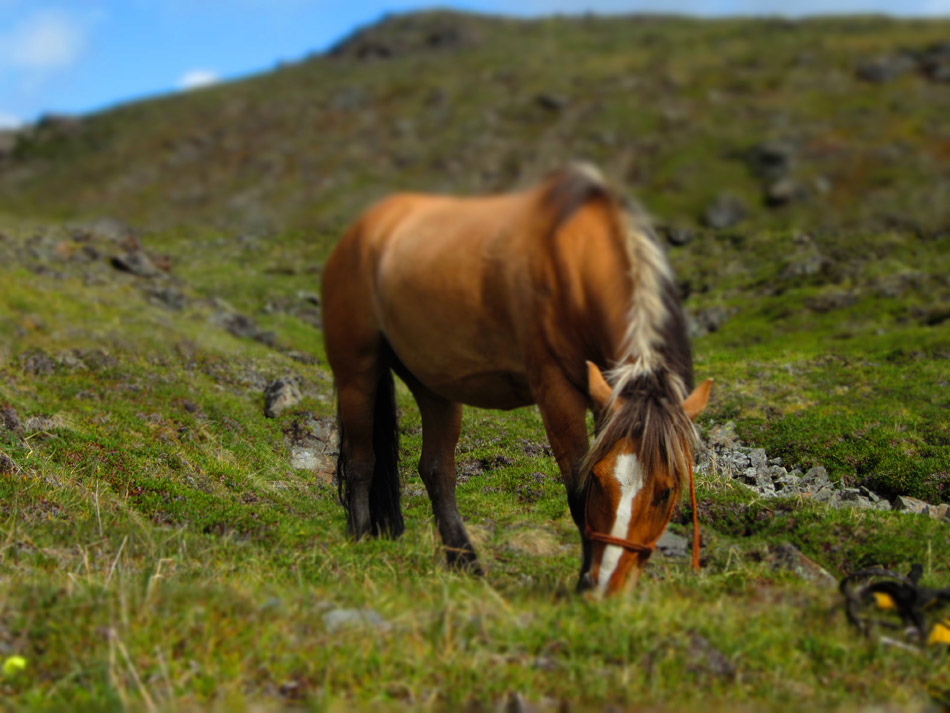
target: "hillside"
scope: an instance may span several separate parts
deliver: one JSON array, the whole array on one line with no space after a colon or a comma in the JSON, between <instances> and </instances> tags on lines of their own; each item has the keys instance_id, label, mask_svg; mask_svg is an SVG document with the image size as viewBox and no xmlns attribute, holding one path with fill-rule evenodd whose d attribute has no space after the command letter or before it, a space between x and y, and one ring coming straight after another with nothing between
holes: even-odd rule
<instances>
[{"instance_id":1,"label":"hillside","mask_svg":"<svg viewBox=\"0 0 950 713\"><path fill-rule=\"evenodd\" d=\"M239 230L336 232L364 202L398 186L469 193L498 190L529 181L568 159L589 158L633 191L663 220L698 223L713 200L725 189L746 204L747 228L857 226L933 235L948 230L948 95L946 83L950 21L895 21L872 17L811 20L696 20L656 17L622 17L521 21L435 13L394 17L345 41L328 56L317 56L235 84L133 104L75 121L49 121L20 143L1 167L0 208L17 213L98 217L103 213L150 226L209 224Z\"/></svg>"},{"instance_id":2,"label":"hillside","mask_svg":"<svg viewBox=\"0 0 950 713\"><path fill-rule=\"evenodd\" d=\"M947 42L950 23L858 18L705 21L662 17L507 20L447 13L396 16L356 33L329 52L246 80L72 119L54 117L0 145L0 613L0 659L23 655L27 669L0 675L0 709L328 708L383 704L399 709L538 704L543 711L643 705L861 705L887 701L913 710L950 700L950 660L936 646L920 654L863 639L845 622L834 580L873 563L904 572L920 562L927 586L950 586L950 329L950 144ZM709 448L701 455L698 485L705 569L695 577L675 536L655 556L639 589L628 600L594 605L571 594L578 562L577 538L535 408L505 414L467 409L459 449L459 503L489 574L482 580L446 570L415 463L421 446L421 422L407 391L399 387L407 533L400 541L348 542L332 479L335 440L332 378L324 363L318 299L322 263L340 233L366 203L397 188L473 192L524 186L564 160L590 158L657 216L690 313L698 378L716 377L713 402L699 424ZM265 416L265 390L279 379L292 383L301 398L272 419ZM685 536L692 511L681 506L670 531Z\"/></svg>"}]
</instances>

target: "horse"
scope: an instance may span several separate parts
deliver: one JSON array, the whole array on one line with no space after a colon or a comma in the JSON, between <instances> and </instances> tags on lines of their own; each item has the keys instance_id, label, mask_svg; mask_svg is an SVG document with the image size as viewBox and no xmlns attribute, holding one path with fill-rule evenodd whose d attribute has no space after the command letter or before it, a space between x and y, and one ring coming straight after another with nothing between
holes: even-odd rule
<instances>
[{"instance_id":1,"label":"horse","mask_svg":"<svg viewBox=\"0 0 950 713\"><path fill-rule=\"evenodd\" d=\"M571 164L548 175L539 185L518 192L469 197L409 193L393 194L367 209L342 237L324 265L322 299L326 354L335 379L340 439L336 478L350 533L357 540L369 534L397 537L404 531L398 465L398 437L393 372L407 385L421 412L423 442L418 470L427 492L450 565L483 572L457 506L455 447L460 436L462 405L505 410L537 404L566 491L569 509L580 535L582 560L578 589L596 596L614 595L635 583L672 516L677 498L692 474L696 418L709 401L711 378L693 390L692 354L679 292L667 260L642 209L622 199L592 165ZM595 439L590 444L586 416L589 408L595 416Z\"/></svg>"}]
</instances>

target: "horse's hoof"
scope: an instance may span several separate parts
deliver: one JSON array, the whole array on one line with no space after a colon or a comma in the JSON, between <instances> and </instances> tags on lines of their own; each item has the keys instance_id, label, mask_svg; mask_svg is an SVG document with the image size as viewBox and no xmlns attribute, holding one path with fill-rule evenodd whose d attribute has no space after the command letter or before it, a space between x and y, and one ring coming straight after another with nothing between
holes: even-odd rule
<instances>
[{"instance_id":1,"label":"horse's hoof","mask_svg":"<svg viewBox=\"0 0 950 713\"><path fill-rule=\"evenodd\" d=\"M459 551L448 551L448 563L450 567L459 571L482 577L485 573L478 560L476 553L470 550Z\"/></svg>"}]
</instances>

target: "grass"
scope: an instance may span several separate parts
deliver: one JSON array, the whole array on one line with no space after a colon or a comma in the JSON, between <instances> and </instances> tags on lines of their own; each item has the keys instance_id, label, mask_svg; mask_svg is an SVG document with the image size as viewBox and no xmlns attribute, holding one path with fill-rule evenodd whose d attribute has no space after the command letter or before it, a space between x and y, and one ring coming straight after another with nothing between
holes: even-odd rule
<instances>
[{"instance_id":1,"label":"grass","mask_svg":"<svg viewBox=\"0 0 950 713\"><path fill-rule=\"evenodd\" d=\"M321 354L319 333L289 313L260 311L314 285L309 271L227 269L247 254L240 243L196 239L177 232L150 238L182 268L175 285L193 300L179 313L151 303L140 279L114 272L104 256L93 265L53 259L53 275L29 273L32 263L6 271L0 325L4 342L0 402L14 407L22 419L44 417L40 427L0 434L0 448L18 467L0 477L0 652L25 656L27 670L0 680L5 706L11 709L256 708L293 703L320 710L357 705L419 708L498 703L516 694L549 706L562 699L582 705L794 704L803 700L827 707L882 700L917 708L946 696L947 657L936 650L915 654L865 641L845 623L837 592L803 580L775 564L774 547L788 541L836 575L873 563L903 570L920 561L932 586L950 584L948 527L930 518L878 512L833 511L805 502L763 500L714 472L698 483L706 546L702 575L691 575L684 560L657 558L630 599L597 605L572 595L578 564L577 536L534 408L503 414L467 409L459 449L461 509L489 573L480 580L445 569L427 498L413 467L421 446L421 423L406 389L399 389L408 532L401 540L351 543L332 484L290 466L284 434L299 419L332 417L331 383L323 365L303 363L216 327L208 298L220 294L277 332L280 345ZM773 393L794 392L804 378L813 401L839 376L837 358L818 359L819 334L806 341L796 327L776 336L785 347L762 343L739 356L730 345L730 323L740 330L744 321L737 317L697 343L700 375L716 374L721 388L712 419L731 417L768 447L781 440L781 420L757 420ZM262 417L262 383L288 373L300 378L306 398L276 420ZM329 627L324 616L336 608L376 610L385 626ZM282 267L295 239L255 246L255 264ZM683 507L672 528L686 534L691 514ZM10 231L10 255L33 233ZM782 350L795 342L796 357Z\"/></svg>"}]
</instances>

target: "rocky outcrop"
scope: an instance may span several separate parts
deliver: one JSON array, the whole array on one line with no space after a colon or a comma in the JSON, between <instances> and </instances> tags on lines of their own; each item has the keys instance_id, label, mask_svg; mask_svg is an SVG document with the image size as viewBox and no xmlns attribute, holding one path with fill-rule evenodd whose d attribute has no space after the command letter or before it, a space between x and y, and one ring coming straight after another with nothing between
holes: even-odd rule
<instances>
[{"instance_id":1,"label":"rocky outcrop","mask_svg":"<svg viewBox=\"0 0 950 713\"><path fill-rule=\"evenodd\" d=\"M950 521L950 504L935 505L904 496L898 496L892 502L865 487L848 487L833 482L823 465L806 468L784 464L780 457L769 457L765 450L744 445L736 435L734 422L727 423L710 427L705 436L705 448L698 454L696 470L700 473L718 473L733 479L764 497L801 497L824 503L835 508L856 508L901 511L922 514Z\"/></svg>"}]
</instances>

